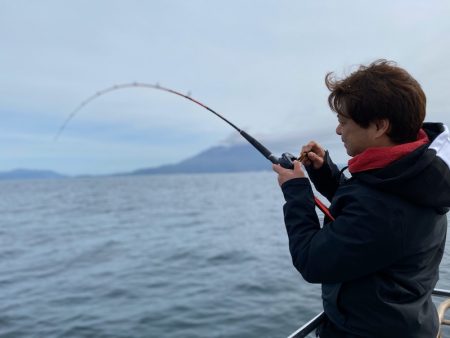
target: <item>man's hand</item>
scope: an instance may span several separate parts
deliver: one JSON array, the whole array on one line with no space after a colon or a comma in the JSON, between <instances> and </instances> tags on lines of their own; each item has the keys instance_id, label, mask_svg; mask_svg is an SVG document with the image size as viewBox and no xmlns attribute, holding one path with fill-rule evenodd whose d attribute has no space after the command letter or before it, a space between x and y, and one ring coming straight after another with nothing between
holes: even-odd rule
<instances>
[{"instance_id":1,"label":"man's hand","mask_svg":"<svg viewBox=\"0 0 450 338\"><path fill-rule=\"evenodd\" d=\"M273 164L272 167L274 171L278 174L278 181L280 186L287 181L292 179L297 178L305 177L305 175L301 167L301 166L300 162L296 161L294 161L294 169L287 169L278 164Z\"/></svg>"},{"instance_id":2,"label":"man's hand","mask_svg":"<svg viewBox=\"0 0 450 338\"><path fill-rule=\"evenodd\" d=\"M308 144L302 147L301 154L305 153L306 152L307 154L303 160L302 163L306 166L308 166L313 165L314 169L318 169L322 167L324 162L325 153L325 149L320 145L314 141L310 141Z\"/></svg>"}]
</instances>

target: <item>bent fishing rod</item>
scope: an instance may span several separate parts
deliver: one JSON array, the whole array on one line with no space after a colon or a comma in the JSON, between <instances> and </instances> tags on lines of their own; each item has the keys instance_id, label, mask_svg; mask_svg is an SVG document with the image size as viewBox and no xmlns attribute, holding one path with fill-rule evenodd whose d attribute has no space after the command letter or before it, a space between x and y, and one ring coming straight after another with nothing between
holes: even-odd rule
<instances>
[{"instance_id":1,"label":"bent fishing rod","mask_svg":"<svg viewBox=\"0 0 450 338\"><path fill-rule=\"evenodd\" d=\"M307 155L307 152L302 153L300 157L298 158L291 154L286 152L282 154L279 158L272 154L269 150L253 137L238 127L223 116L211 108L199 101L193 98L188 94L184 94L178 91L156 84L152 84L135 82L111 86L99 91L81 102L68 116L56 134L54 140L56 141L65 129L70 121L74 118L76 114L88 104L101 96L114 91L129 88L143 88L161 90L185 98L209 111L221 119L233 128L242 136L267 159L274 164L278 164L287 169L294 169L294 164L292 163L296 160L301 162ZM327 216L331 219L333 219L327 207L314 195L314 200L317 207Z\"/></svg>"}]
</instances>

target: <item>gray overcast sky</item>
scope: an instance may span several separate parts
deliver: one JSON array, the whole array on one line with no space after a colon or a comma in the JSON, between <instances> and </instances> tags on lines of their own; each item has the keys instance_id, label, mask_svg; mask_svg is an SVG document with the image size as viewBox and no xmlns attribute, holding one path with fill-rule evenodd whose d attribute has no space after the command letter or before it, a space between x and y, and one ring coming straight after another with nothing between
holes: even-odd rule
<instances>
[{"instance_id":1,"label":"gray overcast sky","mask_svg":"<svg viewBox=\"0 0 450 338\"><path fill-rule=\"evenodd\" d=\"M327 107L324 75L331 70L344 75L359 65L382 57L393 60L406 69L422 84L428 99L428 121L450 122L449 86L447 82L450 77L450 1L417 1L413 0L343 1L230 0L222 1L205 0L49 1L0 0L0 171L21 167L41 169L47 168L70 174L116 172L178 161L218 143L235 139L232 129L211 114L187 101L163 92L137 89L118 91L104 96L80 111L56 143L53 137L68 114L84 99L99 90L114 84L136 81L161 84L192 95L223 114L238 126L285 151L297 152L301 145L312 139L320 141L331 150L338 162L346 159L338 137L334 136L336 120Z\"/></svg>"}]
</instances>

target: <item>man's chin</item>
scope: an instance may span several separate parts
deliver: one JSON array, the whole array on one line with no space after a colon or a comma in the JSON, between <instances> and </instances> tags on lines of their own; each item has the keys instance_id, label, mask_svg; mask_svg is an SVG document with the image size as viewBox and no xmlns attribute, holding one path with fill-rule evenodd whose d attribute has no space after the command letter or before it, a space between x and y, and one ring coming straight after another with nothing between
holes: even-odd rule
<instances>
[{"instance_id":1,"label":"man's chin","mask_svg":"<svg viewBox=\"0 0 450 338\"><path fill-rule=\"evenodd\" d=\"M352 156L353 156L351 150L349 149L348 148L346 144L344 143L342 144L344 145L347 155Z\"/></svg>"},{"instance_id":2,"label":"man's chin","mask_svg":"<svg viewBox=\"0 0 450 338\"><path fill-rule=\"evenodd\" d=\"M352 151L346 147L346 151L347 155L351 156L349 157L354 157L356 154Z\"/></svg>"}]
</instances>

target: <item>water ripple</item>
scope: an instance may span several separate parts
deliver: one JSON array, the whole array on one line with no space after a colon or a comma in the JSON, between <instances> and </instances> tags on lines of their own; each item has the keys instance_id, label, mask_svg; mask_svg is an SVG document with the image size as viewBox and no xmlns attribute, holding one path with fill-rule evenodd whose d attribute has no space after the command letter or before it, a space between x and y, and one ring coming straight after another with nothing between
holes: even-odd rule
<instances>
[{"instance_id":1,"label":"water ripple","mask_svg":"<svg viewBox=\"0 0 450 338\"><path fill-rule=\"evenodd\" d=\"M282 216L282 195L272 173L249 173L247 174L185 175L89 179L0 182L3 193L0 197L1 222L0 229L0 337L167 337L176 338L247 337L285 337L321 310L320 287L305 283L292 266ZM445 253L442 269L441 287L448 287L450 276L449 254Z\"/></svg>"}]
</instances>

